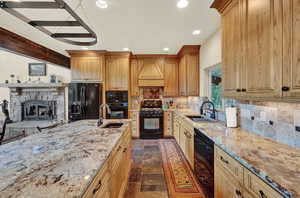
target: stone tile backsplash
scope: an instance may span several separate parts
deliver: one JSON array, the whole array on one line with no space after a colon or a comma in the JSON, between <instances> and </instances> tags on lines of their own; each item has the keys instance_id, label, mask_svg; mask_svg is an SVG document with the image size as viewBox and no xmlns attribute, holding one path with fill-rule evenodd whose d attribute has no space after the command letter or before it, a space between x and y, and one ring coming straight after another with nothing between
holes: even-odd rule
<instances>
[{"instance_id":1,"label":"stone tile backsplash","mask_svg":"<svg viewBox=\"0 0 300 198\"><path fill-rule=\"evenodd\" d=\"M300 132L296 131L296 126L300 126L300 104L294 103L270 102L251 102L249 103L241 101L236 101L236 105L239 109L239 122L241 127L249 131L249 132L253 132L281 143L286 144L290 146L295 147L300 149Z\"/></svg>"}]
</instances>

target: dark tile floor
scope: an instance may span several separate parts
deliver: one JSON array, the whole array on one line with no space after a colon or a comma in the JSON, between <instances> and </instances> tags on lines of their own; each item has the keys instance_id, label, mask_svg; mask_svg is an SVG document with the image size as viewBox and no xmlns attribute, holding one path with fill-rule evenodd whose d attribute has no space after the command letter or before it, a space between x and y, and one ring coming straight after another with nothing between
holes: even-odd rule
<instances>
[{"instance_id":1,"label":"dark tile floor","mask_svg":"<svg viewBox=\"0 0 300 198\"><path fill-rule=\"evenodd\" d=\"M130 175L129 182L124 198L168 198L168 194L163 170L161 153L160 151L159 144L157 140L133 140L132 151L133 163Z\"/></svg>"}]
</instances>

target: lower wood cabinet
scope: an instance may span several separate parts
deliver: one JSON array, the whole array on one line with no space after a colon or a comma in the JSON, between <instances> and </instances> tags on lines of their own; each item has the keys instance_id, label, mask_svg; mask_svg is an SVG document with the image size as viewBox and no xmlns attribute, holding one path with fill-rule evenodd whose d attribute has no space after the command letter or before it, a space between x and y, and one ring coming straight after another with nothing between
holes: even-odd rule
<instances>
[{"instance_id":1,"label":"lower wood cabinet","mask_svg":"<svg viewBox=\"0 0 300 198\"><path fill-rule=\"evenodd\" d=\"M215 190L215 198L284 198L280 194L273 189L267 184L237 161L230 156L217 146L215 146L214 174Z\"/></svg>"},{"instance_id":2,"label":"lower wood cabinet","mask_svg":"<svg viewBox=\"0 0 300 198\"><path fill-rule=\"evenodd\" d=\"M172 137L173 135L173 119L172 112L168 111L164 112L164 137Z\"/></svg>"},{"instance_id":3,"label":"lower wood cabinet","mask_svg":"<svg viewBox=\"0 0 300 198\"><path fill-rule=\"evenodd\" d=\"M83 198L122 198L127 186L128 179L131 166L131 131L129 126L127 131L123 135L123 136L111 152L110 156L101 168L101 169L85 193Z\"/></svg>"},{"instance_id":4,"label":"lower wood cabinet","mask_svg":"<svg viewBox=\"0 0 300 198\"><path fill-rule=\"evenodd\" d=\"M174 127L173 132L174 130L174 136L176 140L184 154L189 163L193 170L194 168L194 129L192 125L187 121L175 114L174 119Z\"/></svg>"},{"instance_id":5,"label":"lower wood cabinet","mask_svg":"<svg viewBox=\"0 0 300 198\"><path fill-rule=\"evenodd\" d=\"M133 138L138 138L140 137L139 122L140 124L139 118L140 120L139 115L139 111L129 111L129 118L133 121L131 122L132 126L132 132L131 134Z\"/></svg>"}]
</instances>

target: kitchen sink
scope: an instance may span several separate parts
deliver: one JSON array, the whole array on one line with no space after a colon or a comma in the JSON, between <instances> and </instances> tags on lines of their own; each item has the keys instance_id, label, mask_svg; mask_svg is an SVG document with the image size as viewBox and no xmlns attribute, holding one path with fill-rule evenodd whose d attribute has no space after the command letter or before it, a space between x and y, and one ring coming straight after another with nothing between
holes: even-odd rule
<instances>
[{"instance_id":1,"label":"kitchen sink","mask_svg":"<svg viewBox=\"0 0 300 198\"><path fill-rule=\"evenodd\" d=\"M196 122L217 122L217 120L212 120L214 119L207 118L203 116L199 115L200 116L185 116L187 117L193 121Z\"/></svg>"},{"instance_id":2,"label":"kitchen sink","mask_svg":"<svg viewBox=\"0 0 300 198\"><path fill-rule=\"evenodd\" d=\"M123 123L110 123L105 125L101 128L118 128L122 127Z\"/></svg>"}]
</instances>

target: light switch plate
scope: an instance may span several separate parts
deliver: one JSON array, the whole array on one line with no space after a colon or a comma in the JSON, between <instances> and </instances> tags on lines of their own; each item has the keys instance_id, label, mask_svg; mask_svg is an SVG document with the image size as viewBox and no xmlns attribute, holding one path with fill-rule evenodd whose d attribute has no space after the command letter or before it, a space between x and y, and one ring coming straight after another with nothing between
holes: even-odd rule
<instances>
[{"instance_id":1,"label":"light switch plate","mask_svg":"<svg viewBox=\"0 0 300 198\"><path fill-rule=\"evenodd\" d=\"M267 116L266 112L262 111L261 113L260 111L260 121L265 122L266 122L266 114Z\"/></svg>"}]
</instances>

